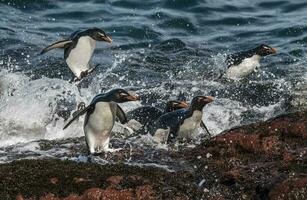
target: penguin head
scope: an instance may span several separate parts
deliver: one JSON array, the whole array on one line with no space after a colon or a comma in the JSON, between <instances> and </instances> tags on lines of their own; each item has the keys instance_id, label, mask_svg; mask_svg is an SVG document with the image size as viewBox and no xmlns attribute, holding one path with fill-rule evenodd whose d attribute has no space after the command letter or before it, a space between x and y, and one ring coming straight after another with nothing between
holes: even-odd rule
<instances>
[{"instance_id":1,"label":"penguin head","mask_svg":"<svg viewBox=\"0 0 307 200\"><path fill-rule=\"evenodd\" d=\"M100 41L104 41L110 43L112 42L112 38L105 33L104 31L98 28L94 28L87 30L89 31L89 35L95 40Z\"/></svg>"},{"instance_id":2,"label":"penguin head","mask_svg":"<svg viewBox=\"0 0 307 200\"><path fill-rule=\"evenodd\" d=\"M179 101L171 100L173 101L168 101L166 105L165 110L167 112L171 112L175 110L189 107L189 105L184 101Z\"/></svg>"},{"instance_id":3,"label":"penguin head","mask_svg":"<svg viewBox=\"0 0 307 200\"><path fill-rule=\"evenodd\" d=\"M277 49L276 49L264 44L263 44L259 46L255 49L256 54L260 56L266 56L271 54L275 54L277 51Z\"/></svg>"},{"instance_id":4,"label":"penguin head","mask_svg":"<svg viewBox=\"0 0 307 200\"><path fill-rule=\"evenodd\" d=\"M192 111L193 110L199 110L201 111L205 105L212 102L213 100L214 102L214 97L210 96L197 96L193 98L191 104Z\"/></svg>"},{"instance_id":5,"label":"penguin head","mask_svg":"<svg viewBox=\"0 0 307 200\"><path fill-rule=\"evenodd\" d=\"M117 103L122 103L130 101L136 101L140 99L139 96L133 95L128 93L126 90L122 89L116 89L109 91L106 95L109 100L112 101L116 102Z\"/></svg>"}]
</instances>

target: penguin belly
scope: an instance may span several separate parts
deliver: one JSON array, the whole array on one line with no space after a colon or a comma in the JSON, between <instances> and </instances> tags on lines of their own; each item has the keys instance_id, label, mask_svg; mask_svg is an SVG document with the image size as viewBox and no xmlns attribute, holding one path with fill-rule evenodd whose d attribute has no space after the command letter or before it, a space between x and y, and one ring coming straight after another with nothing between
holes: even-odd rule
<instances>
[{"instance_id":1,"label":"penguin belly","mask_svg":"<svg viewBox=\"0 0 307 200\"><path fill-rule=\"evenodd\" d=\"M95 48L96 46L96 41L90 37L88 36L83 36L79 38L77 43L75 47L71 50L67 58L66 57L66 62L69 67L76 77L80 78L81 72L84 72L90 69L90 67L89 63L92 56Z\"/></svg>"},{"instance_id":2,"label":"penguin belly","mask_svg":"<svg viewBox=\"0 0 307 200\"><path fill-rule=\"evenodd\" d=\"M255 71L256 68L260 66L260 59L261 57L257 55L255 55L249 58L245 58L239 65L235 65L228 68L226 72L227 77L232 79L241 78L246 76L250 74Z\"/></svg>"},{"instance_id":3,"label":"penguin belly","mask_svg":"<svg viewBox=\"0 0 307 200\"><path fill-rule=\"evenodd\" d=\"M199 126L202 119L202 112L197 110L195 111L194 111L191 117L185 119L184 121L180 126L178 133L178 138L191 138L191 135L195 129Z\"/></svg>"},{"instance_id":4,"label":"penguin belly","mask_svg":"<svg viewBox=\"0 0 307 200\"><path fill-rule=\"evenodd\" d=\"M84 126L84 129L86 141L89 149L91 153L100 152L102 151L107 152L109 149L109 145L110 135L115 122L115 113L117 112L112 112L112 110L116 109L116 105L114 102L113 104L108 102L98 102L95 106L94 112L89 115L87 122Z\"/></svg>"}]
</instances>

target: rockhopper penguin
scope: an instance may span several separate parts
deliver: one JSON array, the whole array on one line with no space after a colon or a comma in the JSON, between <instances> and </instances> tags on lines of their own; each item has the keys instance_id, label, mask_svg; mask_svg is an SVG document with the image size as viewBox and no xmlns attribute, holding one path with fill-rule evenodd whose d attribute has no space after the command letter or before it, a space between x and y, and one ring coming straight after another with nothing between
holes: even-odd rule
<instances>
[{"instance_id":1,"label":"rockhopper penguin","mask_svg":"<svg viewBox=\"0 0 307 200\"><path fill-rule=\"evenodd\" d=\"M90 67L90 61L96 46L96 41L102 41L106 42L111 43L112 41L111 37L107 35L104 31L98 28L93 28L81 31L81 30L72 33L69 38L56 42L48 46L41 51L41 55L53 49L58 48L64 48L64 58L68 66L75 76L77 80L81 80L82 78L86 76L94 70L98 65L94 67Z\"/></svg>"},{"instance_id":2,"label":"rockhopper penguin","mask_svg":"<svg viewBox=\"0 0 307 200\"><path fill-rule=\"evenodd\" d=\"M139 100L139 97L130 94L126 91L122 89L115 89L106 93L95 96L89 106L85 108L80 112L79 112L65 125L63 129L67 128L72 122L80 116L86 113L83 127L85 135L87 146L91 154L105 152L113 152L118 149L109 149L109 142L111 134L112 129L114 124L117 117L122 124L127 122L126 116L121 107L116 103L122 103L130 101L134 101Z\"/></svg>"},{"instance_id":3,"label":"rockhopper penguin","mask_svg":"<svg viewBox=\"0 0 307 200\"><path fill-rule=\"evenodd\" d=\"M191 106L187 109L181 109L171 112L165 114L159 117L158 119L150 129L151 133L158 142L169 142L175 138L190 138L193 132L202 122L202 117L203 113L202 111L203 107L214 100L214 98L210 96L197 96L192 99Z\"/></svg>"},{"instance_id":4,"label":"rockhopper penguin","mask_svg":"<svg viewBox=\"0 0 307 200\"><path fill-rule=\"evenodd\" d=\"M227 56L226 61L227 67L226 74L228 78L233 79L238 79L246 76L250 74L255 71L257 67L260 67L260 61L262 57L272 54L274 54L278 51L276 49L271 47L263 44L253 49L233 54Z\"/></svg>"},{"instance_id":5,"label":"rockhopper penguin","mask_svg":"<svg viewBox=\"0 0 307 200\"><path fill-rule=\"evenodd\" d=\"M128 121L133 120L137 121L139 123L143 126L142 131L144 133L146 133L148 129L149 125L151 125L162 115L166 113L171 112L178 109L187 108L189 105L184 101L179 101L171 100L166 103L164 110L151 106L144 106L140 107L128 112L127 115L127 119Z\"/></svg>"}]
</instances>

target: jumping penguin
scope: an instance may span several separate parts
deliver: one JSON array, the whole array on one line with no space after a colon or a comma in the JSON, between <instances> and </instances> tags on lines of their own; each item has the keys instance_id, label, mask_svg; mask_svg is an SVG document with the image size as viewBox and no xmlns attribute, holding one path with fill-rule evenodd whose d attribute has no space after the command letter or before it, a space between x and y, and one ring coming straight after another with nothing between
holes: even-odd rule
<instances>
[{"instance_id":1,"label":"jumping penguin","mask_svg":"<svg viewBox=\"0 0 307 200\"><path fill-rule=\"evenodd\" d=\"M116 103L122 103L130 101L134 101L139 100L139 97L130 94L126 91L122 89L115 89L106 93L95 96L89 106L88 106L81 111L74 115L72 119L64 126L63 130L69 126L72 122L80 116L86 113L83 127L85 135L87 146L91 154L99 153L104 152L113 152L119 150L109 148L109 142L111 134L111 131L114 125L116 119L117 117L122 124L127 122L126 116L121 107Z\"/></svg>"},{"instance_id":2,"label":"jumping penguin","mask_svg":"<svg viewBox=\"0 0 307 200\"><path fill-rule=\"evenodd\" d=\"M253 49L233 54L227 56L226 60L227 68L226 72L226 76L231 79L239 79L244 77L250 74L255 71L257 67L260 67L260 61L262 57L272 54L274 54L278 51L276 49L264 44L261 45Z\"/></svg>"},{"instance_id":3,"label":"jumping penguin","mask_svg":"<svg viewBox=\"0 0 307 200\"><path fill-rule=\"evenodd\" d=\"M197 96L192 99L191 106L187 109L181 109L171 112L165 114L159 117L158 119L151 128L150 132L154 137L156 141L161 142L169 142L173 139L178 138L182 138L186 139L190 138L194 130L203 123L202 118L203 113L202 111L203 107L214 100L214 98L210 96Z\"/></svg>"},{"instance_id":4,"label":"jumping penguin","mask_svg":"<svg viewBox=\"0 0 307 200\"><path fill-rule=\"evenodd\" d=\"M64 48L64 58L68 66L73 73L76 77L76 80L80 80L86 76L94 70L98 65L91 67L89 63L91 59L96 46L96 41L104 41L109 43L113 42L112 41L111 37L107 35L104 31L98 28L93 28L82 31L80 30L71 34L69 38L54 43L48 46L42 50L40 54L43 54L53 49L58 48Z\"/></svg>"}]
</instances>

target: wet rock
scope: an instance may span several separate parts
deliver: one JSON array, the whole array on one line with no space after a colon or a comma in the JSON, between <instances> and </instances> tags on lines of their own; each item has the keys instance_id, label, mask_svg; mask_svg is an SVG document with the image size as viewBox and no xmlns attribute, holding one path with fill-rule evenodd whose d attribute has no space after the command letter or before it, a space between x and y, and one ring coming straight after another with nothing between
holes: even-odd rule
<instances>
[{"instance_id":1,"label":"wet rock","mask_svg":"<svg viewBox=\"0 0 307 200\"><path fill-rule=\"evenodd\" d=\"M157 197L152 186L148 185L143 185L145 186L140 186L136 188L136 198L139 200L153 200L157 199Z\"/></svg>"},{"instance_id":2,"label":"wet rock","mask_svg":"<svg viewBox=\"0 0 307 200\"><path fill-rule=\"evenodd\" d=\"M130 158L146 164L150 156L152 162L159 164L165 162L173 171L157 167L125 165L121 163L106 165L100 165L93 163L81 163L53 159L39 160L22 160L0 165L0 189L1 199L66 199L88 200L97 199L212 199L256 199L307 199L307 111L285 115L266 121L232 129L198 145L194 148L188 148L176 151L170 150L157 150L153 152L142 149L134 149ZM128 152L122 151L115 155L118 161Z\"/></svg>"}]
</instances>

